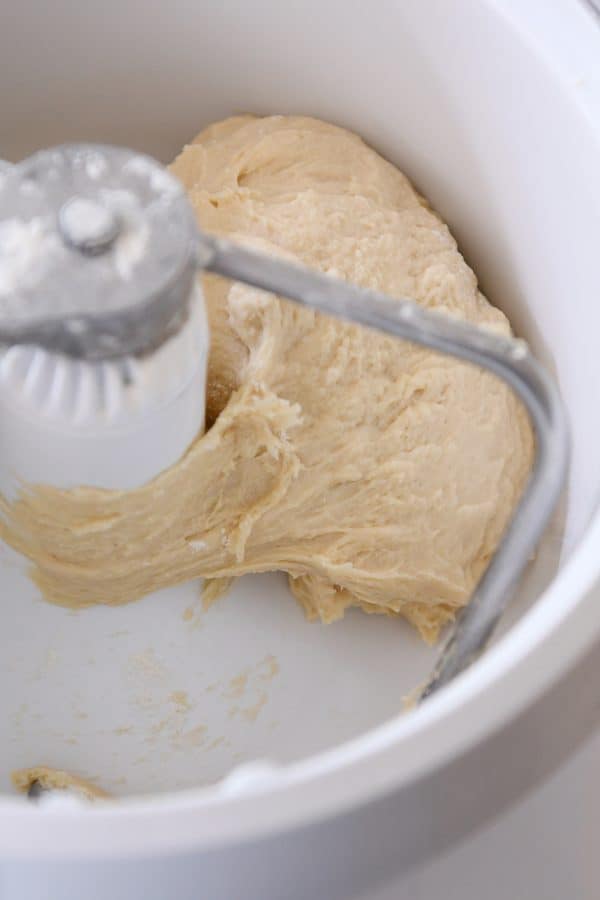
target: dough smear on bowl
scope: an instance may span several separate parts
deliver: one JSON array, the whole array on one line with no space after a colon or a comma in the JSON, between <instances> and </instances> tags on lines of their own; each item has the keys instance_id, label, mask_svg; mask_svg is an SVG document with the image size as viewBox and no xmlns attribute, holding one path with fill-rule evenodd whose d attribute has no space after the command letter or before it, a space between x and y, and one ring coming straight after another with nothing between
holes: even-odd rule
<instances>
[{"instance_id":1,"label":"dough smear on bowl","mask_svg":"<svg viewBox=\"0 0 600 900\"><path fill-rule=\"evenodd\" d=\"M14 786L20 793L27 793L33 785L37 783L43 791L64 791L75 797L91 802L110 799L110 795L106 792L80 777L59 769L42 765L13 771L10 776Z\"/></svg>"},{"instance_id":2,"label":"dough smear on bowl","mask_svg":"<svg viewBox=\"0 0 600 900\"><path fill-rule=\"evenodd\" d=\"M212 336L207 399L210 428L176 465L142 488L127 492L28 486L14 503L3 502L3 537L33 561L33 576L49 601L72 606L125 603L162 587L200 576L217 580L216 587L245 572L288 571L291 589L309 616L330 623L350 607L405 616L430 641L466 602L489 561L520 496L532 462L533 438L525 411L502 382L475 367L309 311L274 296L209 275L203 278ZM183 182L203 228L394 296L412 297L422 305L509 335L507 317L485 300L448 229L401 173L350 132L310 118L241 116L210 126L182 151L171 169Z\"/></svg>"}]
</instances>

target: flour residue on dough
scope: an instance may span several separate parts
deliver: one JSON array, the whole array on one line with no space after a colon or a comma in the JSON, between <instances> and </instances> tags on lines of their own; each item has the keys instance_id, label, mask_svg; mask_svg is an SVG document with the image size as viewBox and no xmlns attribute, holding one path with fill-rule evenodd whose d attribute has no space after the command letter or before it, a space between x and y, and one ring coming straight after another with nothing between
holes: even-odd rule
<instances>
[{"instance_id":1,"label":"flour residue on dough","mask_svg":"<svg viewBox=\"0 0 600 900\"><path fill-rule=\"evenodd\" d=\"M493 376L467 364L326 317L242 285L209 275L202 278L212 335L207 387L208 432L194 443L182 460L148 485L130 492L29 486L14 503L3 502L2 536L33 561L33 577L49 601L72 606L124 603L162 587L201 576L213 580L213 593L242 573L285 570L292 590L309 617L333 622L350 606L407 617L430 641L466 602L490 559L522 491L532 461L533 437L525 412L506 386ZM209 127L181 152L171 169L183 182L203 228L394 296L411 297L424 306L509 335L509 321L486 301L446 226L400 172L350 132L310 118L239 116ZM88 526L101 519L110 524L96 533Z\"/></svg>"}]
</instances>

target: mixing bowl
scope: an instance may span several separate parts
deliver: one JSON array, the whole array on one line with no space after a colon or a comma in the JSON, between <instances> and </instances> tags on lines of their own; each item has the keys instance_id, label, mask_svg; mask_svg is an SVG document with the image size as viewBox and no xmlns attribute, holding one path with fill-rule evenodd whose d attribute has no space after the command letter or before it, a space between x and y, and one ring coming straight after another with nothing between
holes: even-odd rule
<instances>
[{"instance_id":1,"label":"mixing bowl","mask_svg":"<svg viewBox=\"0 0 600 900\"><path fill-rule=\"evenodd\" d=\"M16 896L111 897L362 897L456 842L549 773L591 728L595 698L583 673L600 634L600 544L597 386L600 382L598 236L600 228L600 30L591 7L577 0L545 4L540 0L375 0L368 4L338 0L291 2L216 0L110 0L94 5L24 0L3 22L0 38L0 157L16 160L43 146L74 140L121 143L168 161L204 124L236 112L312 114L354 130L407 173L449 224L487 296L504 310L556 377L569 413L574 449L565 498L492 646L482 660L420 708L405 712L402 700L427 674L436 656L404 623L356 613L329 627L306 623L280 575L247 577L213 608L203 611L199 584L186 584L124 607L73 612L42 602L18 556L1 547L0 766L0 870ZM10 770L39 763L73 770L120 797L120 803L88 811L37 808L10 793Z\"/></svg>"}]
</instances>

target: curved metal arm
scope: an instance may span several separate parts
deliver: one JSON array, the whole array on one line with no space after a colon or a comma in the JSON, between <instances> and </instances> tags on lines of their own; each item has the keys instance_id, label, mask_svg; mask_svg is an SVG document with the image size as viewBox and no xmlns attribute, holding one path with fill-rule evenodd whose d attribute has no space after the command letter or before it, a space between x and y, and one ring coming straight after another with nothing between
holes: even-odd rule
<instances>
[{"instance_id":1,"label":"curved metal arm","mask_svg":"<svg viewBox=\"0 0 600 900\"><path fill-rule=\"evenodd\" d=\"M473 325L425 310L412 301L391 298L378 292L361 288L291 263L249 250L228 241L200 234L198 250L198 265L207 270L283 296L324 313L354 322L464 360L491 371L509 385L527 409L536 435L536 456L528 482L518 507L491 562L476 588L468 605L458 615L453 631L421 696L421 701L441 688L473 662L485 647L531 554L538 542L557 502L567 472L569 445L567 421L557 388L523 341L498 336Z\"/></svg>"}]
</instances>

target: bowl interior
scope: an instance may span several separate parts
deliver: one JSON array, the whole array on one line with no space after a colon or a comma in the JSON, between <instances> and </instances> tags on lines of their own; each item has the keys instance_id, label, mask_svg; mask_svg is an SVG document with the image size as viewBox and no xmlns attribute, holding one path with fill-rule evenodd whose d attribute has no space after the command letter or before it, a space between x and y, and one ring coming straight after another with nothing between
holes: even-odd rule
<instances>
[{"instance_id":1,"label":"bowl interior","mask_svg":"<svg viewBox=\"0 0 600 900\"><path fill-rule=\"evenodd\" d=\"M489 297L504 310L557 377L570 413L573 437L573 461L566 498L502 625L505 630L536 599L583 533L596 504L600 479L594 448L600 416L592 385L599 383L597 246L600 194L596 143L570 92L494 8L457 6L450 17L444 3L353 4L351 16L344 0L298 4L160 1L74 6L60 0L51 8L29 1L3 27L3 62L10 77L0 80L0 156L15 160L38 148L74 139L128 144L168 161L203 124L236 112L312 114L354 129L406 172L448 222ZM10 769L40 763L70 769L119 794L158 791L215 781L240 762L265 756L283 763L330 747L402 712L402 698L424 677L436 657L404 623L355 613L327 628L306 623L279 575L247 578L207 613L202 610L199 584L184 585L123 608L98 608L75 613L43 603L27 577L22 561L5 547L0 548L0 582L4 608L0 665L0 785L8 790Z\"/></svg>"}]
</instances>

